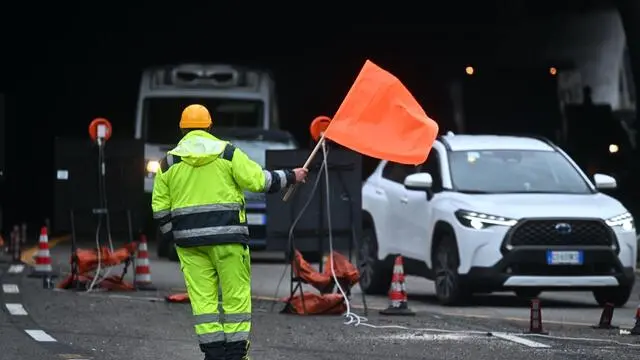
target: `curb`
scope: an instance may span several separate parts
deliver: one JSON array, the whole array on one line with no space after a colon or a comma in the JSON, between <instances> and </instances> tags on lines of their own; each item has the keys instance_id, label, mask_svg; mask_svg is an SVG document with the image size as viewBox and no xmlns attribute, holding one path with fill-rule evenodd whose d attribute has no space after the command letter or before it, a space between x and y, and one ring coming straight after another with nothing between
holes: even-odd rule
<instances>
[{"instance_id":1,"label":"curb","mask_svg":"<svg viewBox=\"0 0 640 360\"><path fill-rule=\"evenodd\" d=\"M35 257L38 250L38 245L35 245L28 248L22 252L21 257L21 261L25 264L31 266L35 265ZM50 239L48 243L50 249L54 247L60 243L67 241L71 239L71 235L65 235L54 238Z\"/></svg>"}]
</instances>

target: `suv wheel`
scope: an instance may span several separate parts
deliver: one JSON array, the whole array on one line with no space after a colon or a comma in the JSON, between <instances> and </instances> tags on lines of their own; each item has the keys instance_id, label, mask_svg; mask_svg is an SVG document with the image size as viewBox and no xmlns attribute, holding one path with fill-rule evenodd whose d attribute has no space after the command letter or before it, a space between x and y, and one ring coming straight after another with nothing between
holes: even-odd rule
<instances>
[{"instance_id":1,"label":"suv wheel","mask_svg":"<svg viewBox=\"0 0 640 360\"><path fill-rule=\"evenodd\" d=\"M614 307L623 307L628 301L632 293L632 286L620 286L615 288L605 288L594 290L593 293L595 299L600 306L603 307L608 303L614 304Z\"/></svg>"},{"instance_id":2,"label":"suv wheel","mask_svg":"<svg viewBox=\"0 0 640 360\"><path fill-rule=\"evenodd\" d=\"M462 288L459 274L457 270L459 266L459 257L457 247L453 238L449 235L445 235L440 240L433 254L433 268L435 276L435 284L436 296L439 302L443 305L453 305L461 303L464 298L468 295Z\"/></svg>"},{"instance_id":3,"label":"suv wheel","mask_svg":"<svg viewBox=\"0 0 640 360\"><path fill-rule=\"evenodd\" d=\"M361 240L359 243L358 254L358 266L360 270L360 277L359 284L361 288L366 294L377 295L382 295L388 293L391 281L392 273L392 268L387 262L378 260L377 255L378 245L375 230L371 227L364 227Z\"/></svg>"}]
</instances>

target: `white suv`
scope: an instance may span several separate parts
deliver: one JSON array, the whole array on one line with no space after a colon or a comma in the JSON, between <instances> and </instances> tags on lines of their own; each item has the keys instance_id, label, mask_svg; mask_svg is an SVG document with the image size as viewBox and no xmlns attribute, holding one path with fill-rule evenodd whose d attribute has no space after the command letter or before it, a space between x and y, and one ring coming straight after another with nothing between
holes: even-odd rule
<instances>
[{"instance_id":1,"label":"white suv","mask_svg":"<svg viewBox=\"0 0 640 360\"><path fill-rule=\"evenodd\" d=\"M594 175L595 186L567 154L547 140L527 137L475 135L454 135L450 133L436 141L425 163L417 167L382 161L364 184L362 192L364 226L360 254L363 263L361 286L367 294L387 293L390 283L394 255L404 256L406 273L434 280L438 300L445 305L456 304L470 294L510 290L523 297L535 297L543 290L591 290L597 302L602 305L608 302L621 307L629 300L635 280L637 242L633 218L621 203L597 190L616 188L615 178L601 174Z\"/></svg>"}]
</instances>

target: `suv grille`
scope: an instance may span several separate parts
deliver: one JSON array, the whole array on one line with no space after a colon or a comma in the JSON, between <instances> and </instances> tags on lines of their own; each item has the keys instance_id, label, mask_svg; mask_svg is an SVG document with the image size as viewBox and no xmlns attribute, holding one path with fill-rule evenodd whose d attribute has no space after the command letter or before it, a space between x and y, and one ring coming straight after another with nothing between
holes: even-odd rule
<instances>
[{"instance_id":1,"label":"suv grille","mask_svg":"<svg viewBox=\"0 0 640 360\"><path fill-rule=\"evenodd\" d=\"M517 225L512 229L508 238L508 243L514 246L575 245L598 246L611 246L614 242L614 235L610 228L603 222L598 220L577 220L548 219L544 220L525 220Z\"/></svg>"}]
</instances>

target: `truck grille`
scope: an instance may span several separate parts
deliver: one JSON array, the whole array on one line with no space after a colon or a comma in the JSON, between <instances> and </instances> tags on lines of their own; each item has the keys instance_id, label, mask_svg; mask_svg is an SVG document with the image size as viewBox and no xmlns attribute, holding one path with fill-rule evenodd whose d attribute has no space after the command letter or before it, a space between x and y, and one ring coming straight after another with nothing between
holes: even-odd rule
<instances>
[{"instance_id":1,"label":"truck grille","mask_svg":"<svg viewBox=\"0 0 640 360\"><path fill-rule=\"evenodd\" d=\"M547 219L543 220L525 220L516 225L511 231L507 238L509 244L513 246L539 246L560 245L611 246L614 242L614 235L610 228L603 222L598 220L588 220Z\"/></svg>"}]
</instances>

